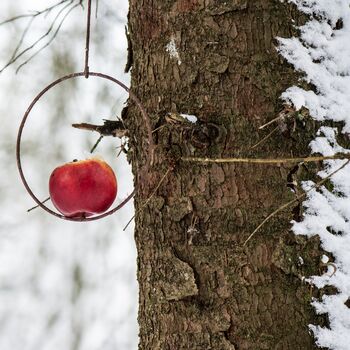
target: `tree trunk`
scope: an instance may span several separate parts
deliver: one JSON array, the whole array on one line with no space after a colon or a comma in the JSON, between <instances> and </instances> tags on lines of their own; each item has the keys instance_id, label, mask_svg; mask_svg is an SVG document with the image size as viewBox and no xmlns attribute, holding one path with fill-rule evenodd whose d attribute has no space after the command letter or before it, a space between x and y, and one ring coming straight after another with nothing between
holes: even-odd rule
<instances>
[{"instance_id":1,"label":"tree trunk","mask_svg":"<svg viewBox=\"0 0 350 350\"><path fill-rule=\"evenodd\" d=\"M267 165L241 164L208 164L181 161L180 156L269 158L303 156L309 154L308 145L317 128L311 120L289 115L260 130L260 126L275 118L283 108L278 96L299 78L277 53L275 38L295 36L294 24L302 22L301 14L291 5L275 0L141 0L130 0L129 24L132 65L132 90L142 101L151 118L156 149L153 167L146 174L144 166L148 153L146 128L138 110L131 102L122 114L130 132L130 155L138 191L135 199L136 221L135 235L138 252L140 348L146 350L211 349L223 350L236 349L315 349L307 324L317 322L310 303L312 294L309 286L303 282L303 277L317 273L320 254L319 241L294 236L290 231L290 221L300 217L300 205L289 207L271 219L244 245L249 235L272 211L296 197L289 187L297 180L310 175L310 169L292 164ZM178 118L180 113L193 114L199 118L196 124Z\"/></svg>"}]
</instances>

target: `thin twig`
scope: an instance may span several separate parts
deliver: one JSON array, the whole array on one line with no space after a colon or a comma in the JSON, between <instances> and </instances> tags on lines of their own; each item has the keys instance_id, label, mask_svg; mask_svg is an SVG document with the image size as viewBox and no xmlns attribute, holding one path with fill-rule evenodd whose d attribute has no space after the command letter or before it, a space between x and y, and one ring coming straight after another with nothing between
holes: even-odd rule
<instances>
[{"instance_id":1,"label":"thin twig","mask_svg":"<svg viewBox=\"0 0 350 350\"><path fill-rule=\"evenodd\" d=\"M64 6L58 13L55 17L47 32L40 37L33 43L26 48L22 50L19 54L15 55L12 55L12 57L8 62L0 71L0 73L9 66L14 63L27 52L34 48L37 45L49 35L53 29L56 22L63 11L72 4L74 0L69 0L69 3Z\"/></svg>"},{"instance_id":2,"label":"thin twig","mask_svg":"<svg viewBox=\"0 0 350 350\"><path fill-rule=\"evenodd\" d=\"M147 199L141 206L139 209L140 210L144 208L149 202L156 193L164 181L166 177L167 177L169 173L169 172L174 168L170 167L163 176L160 180L156 187L155 188L152 192L151 194ZM127 224L123 229L123 231L125 231L135 217L136 215L137 214L133 215L131 219L129 220Z\"/></svg>"},{"instance_id":3,"label":"thin twig","mask_svg":"<svg viewBox=\"0 0 350 350\"><path fill-rule=\"evenodd\" d=\"M322 185L332 176L342 169L347 165L350 163L350 159L349 158L343 165L323 179L317 183L309 189L292 200L292 201L288 202L281 206L269 215L261 222L249 236L244 243L243 246L245 246L249 241L259 230L262 226L274 216L278 213L284 209L285 209L294 203L302 199L311 191L318 188Z\"/></svg>"},{"instance_id":4,"label":"thin twig","mask_svg":"<svg viewBox=\"0 0 350 350\"><path fill-rule=\"evenodd\" d=\"M102 135L101 135L96 142L90 151L91 155L93 153L99 144L102 140L104 136Z\"/></svg>"},{"instance_id":5,"label":"thin twig","mask_svg":"<svg viewBox=\"0 0 350 350\"><path fill-rule=\"evenodd\" d=\"M295 111L292 107L288 105L284 105L284 107L279 113L277 117L269 121L263 125L259 127L259 130L261 130L267 126L268 126L275 122L288 117L292 116Z\"/></svg>"},{"instance_id":6,"label":"thin twig","mask_svg":"<svg viewBox=\"0 0 350 350\"><path fill-rule=\"evenodd\" d=\"M327 160L344 159L350 159L350 153L346 154L340 153L341 154L336 154L332 156L321 156L307 157L285 158L270 158L272 159L264 158L211 158L189 157L181 157L180 159L185 162L213 163L246 163L267 164L290 163L297 163L302 162L306 163L311 162L315 162Z\"/></svg>"},{"instance_id":7,"label":"thin twig","mask_svg":"<svg viewBox=\"0 0 350 350\"><path fill-rule=\"evenodd\" d=\"M52 33L57 22L63 13L67 10L53 35L45 45L38 50L17 68L16 73L26 64L37 55L44 49L51 44L53 40L57 37L58 32L63 24L63 23L67 17L76 7L81 5L81 1L74 5L74 4L75 0L62 0L44 10L40 11L36 11L33 13L16 16L9 19L0 23L1 25L15 21L22 18L31 18L28 23L24 30L18 43L11 57L5 65L1 68L0 73L13 64L20 58L25 54L41 43L42 41ZM31 44L27 47L20 51L20 47L21 47L28 32L34 21L37 17L42 15L46 17L46 16L56 8L60 8L63 4L63 7L58 10L56 15L47 31L41 36ZM69 6L73 5L72 7Z\"/></svg>"},{"instance_id":8,"label":"thin twig","mask_svg":"<svg viewBox=\"0 0 350 350\"><path fill-rule=\"evenodd\" d=\"M152 129L152 134L160 130L166 126L168 125L164 124L160 126L153 130Z\"/></svg>"},{"instance_id":9,"label":"thin twig","mask_svg":"<svg viewBox=\"0 0 350 350\"><path fill-rule=\"evenodd\" d=\"M259 127L259 130L261 130L273 123L281 119L285 118L285 115L284 114L280 114L279 116L271 120L265 124Z\"/></svg>"},{"instance_id":10,"label":"thin twig","mask_svg":"<svg viewBox=\"0 0 350 350\"><path fill-rule=\"evenodd\" d=\"M332 277L337 272L337 268L335 264L330 262L326 263L327 268L329 266L333 267L333 272L329 275L327 276Z\"/></svg>"},{"instance_id":11,"label":"thin twig","mask_svg":"<svg viewBox=\"0 0 350 350\"><path fill-rule=\"evenodd\" d=\"M39 207L39 205L37 205L27 210L27 212L30 212L35 209ZM49 197L47 198L43 201L41 203L43 204L50 200L52 198Z\"/></svg>"},{"instance_id":12,"label":"thin twig","mask_svg":"<svg viewBox=\"0 0 350 350\"><path fill-rule=\"evenodd\" d=\"M123 229L123 231L125 231L134 219L135 217L135 216L134 214L128 222Z\"/></svg>"},{"instance_id":13,"label":"thin twig","mask_svg":"<svg viewBox=\"0 0 350 350\"><path fill-rule=\"evenodd\" d=\"M49 41L43 46L39 49L24 62L16 69L16 75L20 69L35 57L47 47L52 43L57 36L62 26L66 19L69 15L76 7L80 6L80 4L77 4L75 5L69 9L62 19L58 26L56 30L53 34ZM1 74L1 70L0 72Z\"/></svg>"},{"instance_id":14,"label":"thin twig","mask_svg":"<svg viewBox=\"0 0 350 350\"><path fill-rule=\"evenodd\" d=\"M15 16L2 22L0 22L0 26L5 24L13 22L19 19L31 17L35 17L39 16L43 14L47 14L53 10L55 8L68 1L72 1L70 0L62 0L57 3L41 11L34 11L33 13L20 15Z\"/></svg>"},{"instance_id":15,"label":"thin twig","mask_svg":"<svg viewBox=\"0 0 350 350\"><path fill-rule=\"evenodd\" d=\"M168 175L169 173L169 172L174 168L170 167L168 169L161 179L156 187L148 198L145 202L141 207L142 208L146 206L155 194L160 187L163 182Z\"/></svg>"},{"instance_id":16,"label":"thin twig","mask_svg":"<svg viewBox=\"0 0 350 350\"><path fill-rule=\"evenodd\" d=\"M269 138L271 137L274 132L278 130L279 127L277 127L274 129L267 135L263 138L257 143L254 146L250 147L251 150L257 147Z\"/></svg>"},{"instance_id":17,"label":"thin twig","mask_svg":"<svg viewBox=\"0 0 350 350\"><path fill-rule=\"evenodd\" d=\"M90 131L95 131L99 133L103 136L111 136L121 138L127 136L127 130L125 126L123 121L119 119L117 120L109 120L105 119L103 125L97 125L89 123L78 123L72 124L73 127L78 129Z\"/></svg>"},{"instance_id":18,"label":"thin twig","mask_svg":"<svg viewBox=\"0 0 350 350\"><path fill-rule=\"evenodd\" d=\"M26 36L35 18L36 17L34 17L29 20L27 25L23 32L19 41L9 61L12 61L16 56L20 48L23 43Z\"/></svg>"}]
</instances>

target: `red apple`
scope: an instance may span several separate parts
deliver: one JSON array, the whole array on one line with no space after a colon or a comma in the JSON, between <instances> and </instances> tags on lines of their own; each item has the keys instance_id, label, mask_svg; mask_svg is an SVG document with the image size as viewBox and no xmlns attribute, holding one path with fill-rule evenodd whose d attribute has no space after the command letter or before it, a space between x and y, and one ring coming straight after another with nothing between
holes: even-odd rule
<instances>
[{"instance_id":1,"label":"red apple","mask_svg":"<svg viewBox=\"0 0 350 350\"><path fill-rule=\"evenodd\" d=\"M49 182L49 189L51 200L55 207L64 215L68 217L87 217L95 214L99 214L107 210L115 200L117 192L117 183L115 175L110 166L104 161L97 159L89 159L85 160L71 162L58 167L52 172Z\"/></svg>"}]
</instances>

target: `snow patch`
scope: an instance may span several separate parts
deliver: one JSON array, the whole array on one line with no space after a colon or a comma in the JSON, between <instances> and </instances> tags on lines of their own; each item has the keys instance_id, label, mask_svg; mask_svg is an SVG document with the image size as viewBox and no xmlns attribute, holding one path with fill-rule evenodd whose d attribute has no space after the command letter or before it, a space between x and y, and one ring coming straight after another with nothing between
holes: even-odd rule
<instances>
[{"instance_id":1,"label":"snow patch","mask_svg":"<svg viewBox=\"0 0 350 350\"><path fill-rule=\"evenodd\" d=\"M304 80L315 86L316 92L295 86L289 88L282 94L282 98L299 109L303 106L309 109L311 116L317 120L322 121L326 120L345 121L344 132L350 132L350 47L349 43L350 33L350 0L289 0L297 5L299 9L309 14L314 14L319 19L313 18L300 28L301 33L300 38L279 38L279 52L299 71L305 73Z\"/></svg>"},{"instance_id":2,"label":"snow patch","mask_svg":"<svg viewBox=\"0 0 350 350\"><path fill-rule=\"evenodd\" d=\"M198 119L195 115L184 114L180 114L180 116L181 116L187 120L192 123L196 123Z\"/></svg>"},{"instance_id":3,"label":"snow patch","mask_svg":"<svg viewBox=\"0 0 350 350\"><path fill-rule=\"evenodd\" d=\"M345 124L341 132L350 133L350 0L288 0L305 13L310 15L310 21L299 28L301 34L299 38L279 38L279 51L296 69L304 74L303 79L315 87L314 91L306 90L299 86L292 86L282 94L282 99L291 104L297 109L304 107L308 108L312 117L319 121L333 120ZM350 350L350 308L345 305L350 295L350 164L332 176L330 181L334 190L324 187L310 191L304 204L305 210L303 222L293 222L293 229L296 234L310 236L319 235L324 249L332 254L334 262L330 263L327 254L321 258L322 263L328 265L328 271L321 276L313 276L307 279L320 289L329 284L335 286L340 293L333 295L324 295L321 300L314 300L312 304L319 314L328 313L331 329L313 325L309 325L315 335L317 345L334 350ZM316 138L310 145L312 153L319 153L323 155L333 155L339 152L350 152L337 143L337 129L323 126L320 129ZM323 179L339 168L346 160L324 161L325 169L317 174ZM310 190L315 183L308 181L303 183L304 190Z\"/></svg>"},{"instance_id":4,"label":"snow patch","mask_svg":"<svg viewBox=\"0 0 350 350\"><path fill-rule=\"evenodd\" d=\"M166 46L166 50L169 54L171 58L176 59L178 63L178 65L181 65L182 61L181 61L179 53L176 46L175 39L173 38L172 37L170 41Z\"/></svg>"},{"instance_id":5,"label":"snow patch","mask_svg":"<svg viewBox=\"0 0 350 350\"><path fill-rule=\"evenodd\" d=\"M325 264L327 264L329 261L329 259L327 255L323 255L321 259L321 262Z\"/></svg>"}]
</instances>

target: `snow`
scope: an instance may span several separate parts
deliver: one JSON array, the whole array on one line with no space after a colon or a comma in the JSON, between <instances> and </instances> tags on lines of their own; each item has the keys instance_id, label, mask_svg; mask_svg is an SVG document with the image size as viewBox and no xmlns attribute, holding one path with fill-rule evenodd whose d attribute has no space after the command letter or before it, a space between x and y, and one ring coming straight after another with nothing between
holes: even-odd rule
<instances>
[{"instance_id":1,"label":"snow","mask_svg":"<svg viewBox=\"0 0 350 350\"><path fill-rule=\"evenodd\" d=\"M196 123L198 119L195 115L184 114L180 114L180 116L181 116L187 120L192 123Z\"/></svg>"},{"instance_id":2,"label":"snow","mask_svg":"<svg viewBox=\"0 0 350 350\"><path fill-rule=\"evenodd\" d=\"M327 264L329 261L329 257L328 256L324 254L323 256L322 254L321 261L323 264Z\"/></svg>"},{"instance_id":3,"label":"snow","mask_svg":"<svg viewBox=\"0 0 350 350\"><path fill-rule=\"evenodd\" d=\"M337 128L325 127L323 126L318 130L317 135L318 137L310 143L312 153L317 153L317 152L321 153L325 156L331 156L337 153L346 153L350 152L350 151L344 148L339 145L336 138L337 136Z\"/></svg>"},{"instance_id":4,"label":"snow","mask_svg":"<svg viewBox=\"0 0 350 350\"><path fill-rule=\"evenodd\" d=\"M178 63L178 65L181 65L182 61L181 61L179 53L176 46L175 39L172 37L168 44L166 46L166 50L169 54L171 58L176 59Z\"/></svg>"},{"instance_id":5,"label":"snow","mask_svg":"<svg viewBox=\"0 0 350 350\"><path fill-rule=\"evenodd\" d=\"M350 35L350 27L349 0L329 1L325 0L311 1L292 0L300 9L309 14L313 13L317 18L312 17L310 21L300 28L301 33L300 38L279 38L279 51L297 70L305 73L304 79L315 86L316 92L295 86L289 88L282 95L283 99L291 103L299 110L303 105L308 108L312 117L320 121L328 120L341 121L345 123L343 132L350 132L350 101L349 97L350 75L350 67L349 63L350 51L349 39ZM344 28L336 29L337 20L342 20Z\"/></svg>"},{"instance_id":6,"label":"snow","mask_svg":"<svg viewBox=\"0 0 350 350\"><path fill-rule=\"evenodd\" d=\"M319 121L331 120L343 123L342 133L350 133L350 0L289 0L302 11L310 15L310 20L300 28L300 38L279 38L279 52L299 71L303 73L303 79L314 86L314 91L304 89L299 86L291 86L282 95L282 99L291 104L297 109L304 107L308 108L312 117ZM304 204L305 210L303 222L293 222L293 229L296 234L310 236L319 235L324 249L331 254L321 256L321 262L329 268L322 276L311 276L308 280L319 288L329 285L335 286L339 292L335 295L324 295L321 300L311 302L319 314L327 313L330 321L330 329L313 325L309 325L315 335L317 345L334 350L350 350L350 309L345 304L350 295L350 165L348 165L332 176L333 192L324 187L318 190L314 189L310 191ZM311 152L326 155L332 155L338 152L350 152L337 143L337 129L324 126L319 129L316 139L310 143ZM325 161L325 168L318 175L324 178L339 168L346 160ZM303 183L304 190L309 190L314 184L311 180ZM330 262L330 256L334 257L334 262Z\"/></svg>"}]
</instances>

